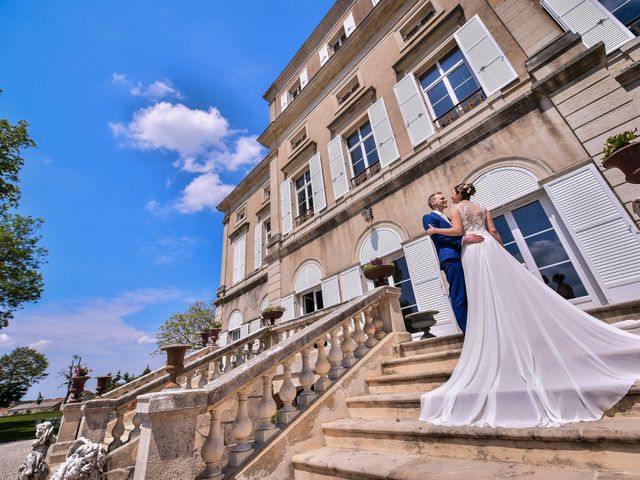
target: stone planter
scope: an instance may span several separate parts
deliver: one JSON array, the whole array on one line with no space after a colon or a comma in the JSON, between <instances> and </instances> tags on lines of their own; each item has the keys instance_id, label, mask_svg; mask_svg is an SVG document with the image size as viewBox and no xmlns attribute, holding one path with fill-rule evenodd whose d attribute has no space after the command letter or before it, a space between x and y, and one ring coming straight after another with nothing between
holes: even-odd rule
<instances>
[{"instance_id":1,"label":"stone planter","mask_svg":"<svg viewBox=\"0 0 640 480\"><path fill-rule=\"evenodd\" d=\"M622 171L625 175L625 180L630 183L636 184L640 184L640 142L635 142L619 149L607 158L602 164L604 168L610 168L615 167Z\"/></svg>"},{"instance_id":2,"label":"stone planter","mask_svg":"<svg viewBox=\"0 0 640 480\"><path fill-rule=\"evenodd\" d=\"M71 386L70 393L73 395L69 403L78 403L82 401L82 394L84 391L84 386L88 379L92 378L85 375L83 376L72 376L71 379L72 384Z\"/></svg>"},{"instance_id":3,"label":"stone planter","mask_svg":"<svg viewBox=\"0 0 640 480\"><path fill-rule=\"evenodd\" d=\"M170 375L170 381L163 389L179 388L177 382L177 378L184 370L184 360L186 351L192 346L186 344L175 344L161 347L161 349L167 353L167 362L164 370Z\"/></svg>"},{"instance_id":4,"label":"stone planter","mask_svg":"<svg viewBox=\"0 0 640 480\"><path fill-rule=\"evenodd\" d=\"M209 330L205 330L201 332L200 333L202 345L203 348L206 347L209 341L210 336L210 332Z\"/></svg>"},{"instance_id":5,"label":"stone planter","mask_svg":"<svg viewBox=\"0 0 640 480\"><path fill-rule=\"evenodd\" d=\"M112 376L108 375L102 375L100 376L96 376L97 383L96 388L96 392L97 396L102 396L102 395L106 390L108 382Z\"/></svg>"},{"instance_id":6,"label":"stone planter","mask_svg":"<svg viewBox=\"0 0 640 480\"><path fill-rule=\"evenodd\" d=\"M388 284L387 278L393 274L395 270L395 265L392 263L384 263L379 265L370 265L366 268L363 267L363 273L366 278L373 281L375 287L383 286Z\"/></svg>"},{"instance_id":7,"label":"stone planter","mask_svg":"<svg viewBox=\"0 0 640 480\"><path fill-rule=\"evenodd\" d=\"M275 325L275 321L283 316L284 312L284 310L273 310L269 311L263 311L262 313L262 317L266 326L267 322L267 320L270 325Z\"/></svg>"},{"instance_id":8,"label":"stone planter","mask_svg":"<svg viewBox=\"0 0 640 480\"><path fill-rule=\"evenodd\" d=\"M216 346L218 341L220 332L221 332L221 328L212 328L209 332L209 337L213 345Z\"/></svg>"},{"instance_id":9,"label":"stone planter","mask_svg":"<svg viewBox=\"0 0 640 480\"><path fill-rule=\"evenodd\" d=\"M424 311L408 314L405 318L405 325L408 332L413 333L424 332L420 340L435 337L430 331L430 328L434 326L437 322L434 316L440 311L432 310Z\"/></svg>"}]
</instances>

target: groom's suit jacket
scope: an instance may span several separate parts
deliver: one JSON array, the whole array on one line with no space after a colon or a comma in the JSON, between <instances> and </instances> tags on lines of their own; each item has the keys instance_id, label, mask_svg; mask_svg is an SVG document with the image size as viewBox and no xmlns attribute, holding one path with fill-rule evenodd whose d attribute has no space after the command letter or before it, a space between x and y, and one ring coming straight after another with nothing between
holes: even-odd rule
<instances>
[{"instance_id":1,"label":"groom's suit jacket","mask_svg":"<svg viewBox=\"0 0 640 480\"><path fill-rule=\"evenodd\" d=\"M461 255L462 240L462 236L448 236L435 234L430 237L434 243L438 256L441 267L446 260L456 259L460 259ZM436 212L432 212L423 216L423 226L425 230L431 225L437 228L451 228L452 224Z\"/></svg>"}]
</instances>

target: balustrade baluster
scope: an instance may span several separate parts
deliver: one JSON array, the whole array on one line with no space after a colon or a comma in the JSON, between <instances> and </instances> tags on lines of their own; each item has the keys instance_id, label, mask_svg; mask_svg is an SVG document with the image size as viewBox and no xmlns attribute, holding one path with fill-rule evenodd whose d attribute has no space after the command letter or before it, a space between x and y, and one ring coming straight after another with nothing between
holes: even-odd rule
<instances>
[{"instance_id":1,"label":"balustrade baluster","mask_svg":"<svg viewBox=\"0 0 640 480\"><path fill-rule=\"evenodd\" d=\"M117 417L111 433L113 439L109 446L108 453L114 450L123 444L122 436L125 432L124 420L124 416L127 409L127 405L116 409L116 413Z\"/></svg>"},{"instance_id":2,"label":"balustrade baluster","mask_svg":"<svg viewBox=\"0 0 640 480\"><path fill-rule=\"evenodd\" d=\"M256 428L255 437L257 442L261 443L265 443L277 433L277 427L272 421L272 417L277 411L277 405L273 397L272 381L275 371L270 371L262 375L263 388L262 397L260 402L257 407L257 418L260 419L260 423Z\"/></svg>"},{"instance_id":3,"label":"balustrade baluster","mask_svg":"<svg viewBox=\"0 0 640 480\"><path fill-rule=\"evenodd\" d=\"M236 417L232 425L231 433L236 442L229 450L229 464L236 467L242 464L245 459L253 453L252 442L249 438L253 429L253 423L248 414L247 403L247 397L251 388L244 388L238 392L237 398L238 400L238 405Z\"/></svg>"},{"instance_id":4,"label":"balustrade baluster","mask_svg":"<svg viewBox=\"0 0 640 480\"><path fill-rule=\"evenodd\" d=\"M132 423L134 427L132 431L130 432L128 441L130 441L135 438L139 435L141 430L141 426L143 419L142 415L138 412L136 412L132 419Z\"/></svg>"},{"instance_id":5,"label":"balustrade baluster","mask_svg":"<svg viewBox=\"0 0 640 480\"><path fill-rule=\"evenodd\" d=\"M311 368L309 358L311 351L311 347L310 345L303 348L301 352L302 360L302 368L299 377L300 384L303 388L303 390L298 397L297 401L298 407L307 408L316 396L316 395L311 389L315 380L315 376Z\"/></svg>"},{"instance_id":6,"label":"balustrade baluster","mask_svg":"<svg viewBox=\"0 0 640 480\"><path fill-rule=\"evenodd\" d=\"M375 315L374 316L373 324L375 328L375 332L374 336L378 341L385 337L386 333L383 328L384 328L384 322L378 310L374 308Z\"/></svg>"},{"instance_id":7,"label":"balustrade baluster","mask_svg":"<svg viewBox=\"0 0 640 480\"><path fill-rule=\"evenodd\" d=\"M341 363L343 367L348 368L354 365L357 361L353 353L355 349L355 345L351 337L351 333L350 329L351 319L342 322L343 334L343 339L341 347L343 354L343 358Z\"/></svg>"},{"instance_id":8,"label":"balustrade baluster","mask_svg":"<svg viewBox=\"0 0 640 480\"><path fill-rule=\"evenodd\" d=\"M244 363L245 363L244 354L244 345L243 345L236 350L236 360L235 365L236 367Z\"/></svg>"},{"instance_id":9,"label":"balustrade baluster","mask_svg":"<svg viewBox=\"0 0 640 480\"><path fill-rule=\"evenodd\" d=\"M188 389L192 389L193 372L187 372L189 373L185 374L185 386L184 388L188 390Z\"/></svg>"},{"instance_id":10,"label":"balustrade baluster","mask_svg":"<svg viewBox=\"0 0 640 480\"><path fill-rule=\"evenodd\" d=\"M317 350L318 350L316 362L314 370L319 376L314 385L314 391L318 393L326 391L331 384L331 381L327 375L330 370L330 364L327 358L325 346L326 336L325 334L316 341Z\"/></svg>"},{"instance_id":11,"label":"balustrade baluster","mask_svg":"<svg viewBox=\"0 0 640 480\"><path fill-rule=\"evenodd\" d=\"M365 314L365 320L364 333L368 336L365 342L365 346L369 349L373 348L379 341L375 338L375 327L373 324L372 308L366 308L364 312Z\"/></svg>"},{"instance_id":12,"label":"balustrade baluster","mask_svg":"<svg viewBox=\"0 0 640 480\"><path fill-rule=\"evenodd\" d=\"M203 388L207 383L208 371L207 373L208 367L209 366L205 366L200 368L199 373L199 377L197 385L198 388Z\"/></svg>"},{"instance_id":13,"label":"balustrade baluster","mask_svg":"<svg viewBox=\"0 0 640 480\"><path fill-rule=\"evenodd\" d=\"M355 357L359 358L363 357L366 353L367 349L364 344L366 339L362 326L361 319L361 315L359 312L354 318L354 332L353 339L357 345L354 352Z\"/></svg>"},{"instance_id":14,"label":"balustrade baluster","mask_svg":"<svg viewBox=\"0 0 640 480\"><path fill-rule=\"evenodd\" d=\"M328 359L331 364L331 367L328 376L331 380L335 380L339 378L345 370L341 364L343 356L341 348L340 343L338 339L339 332L341 327L339 326L330 331L331 341L331 347L329 352Z\"/></svg>"},{"instance_id":15,"label":"balustrade baluster","mask_svg":"<svg viewBox=\"0 0 640 480\"><path fill-rule=\"evenodd\" d=\"M220 419L220 412L214 409L210 411L210 427L209 432L201 450L201 455L206 465L205 469L198 475L198 479L211 479L220 480L225 477L220 469L219 463L223 456L224 452L224 438L221 430Z\"/></svg>"},{"instance_id":16,"label":"balustrade baluster","mask_svg":"<svg viewBox=\"0 0 640 480\"><path fill-rule=\"evenodd\" d=\"M292 404L296 397L297 391L292 381L291 368L294 360L294 356L291 356L283 361L283 368L284 372L283 377L283 382L279 392L279 396L284 405L278 412L278 422L280 425L284 425L290 422L297 415L298 411Z\"/></svg>"}]
</instances>

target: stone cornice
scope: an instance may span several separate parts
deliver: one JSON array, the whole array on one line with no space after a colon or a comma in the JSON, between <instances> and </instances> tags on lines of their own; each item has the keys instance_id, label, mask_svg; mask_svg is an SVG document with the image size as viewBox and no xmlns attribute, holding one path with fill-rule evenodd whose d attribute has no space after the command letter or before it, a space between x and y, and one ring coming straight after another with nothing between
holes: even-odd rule
<instances>
[{"instance_id":1,"label":"stone cornice","mask_svg":"<svg viewBox=\"0 0 640 480\"><path fill-rule=\"evenodd\" d=\"M277 156L278 150L274 149L267 154L241 181L234 189L234 190L221 201L216 208L219 211L227 214L237 206L249 192L253 191L257 187L261 187L264 182L269 179L269 166L271 159Z\"/></svg>"}]
</instances>

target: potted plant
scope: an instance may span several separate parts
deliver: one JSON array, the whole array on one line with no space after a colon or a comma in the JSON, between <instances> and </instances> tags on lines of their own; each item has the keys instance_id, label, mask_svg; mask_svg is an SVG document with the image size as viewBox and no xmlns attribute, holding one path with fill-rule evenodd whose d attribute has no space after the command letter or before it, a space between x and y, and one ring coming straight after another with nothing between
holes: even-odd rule
<instances>
[{"instance_id":1,"label":"potted plant","mask_svg":"<svg viewBox=\"0 0 640 480\"><path fill-rule=\"evenodd\" d=\"M69 403L76 403L81 401L82 395L84 391L84 386L87 380L92 378L88 376L90 370L87 366L78 365L73 369L73 374L71 378L71 387L70 392L73 396Z\"/></svg>"},{"instance_id":2,"label":"potted plant","mask_svg":"<svg viewBox=\"0 0 640 480\"><path fill-rule=\"evenodd\" d=\"M105 375L97 376L96 378L97 382L96 389L96 394L100 397L106 392L108 384L111 378L111 377L110 373L109 375Z\"/></svg>"},{"instance_id":3,"label":"potted plant","mask_svg":"<svg viewBox=\"0 0 640 480\"><path fill-rule=\"evenodd\" d=\"M217 321L213 323L213 327L209 330L209 335L213 345L216 345L222 328L222 323L218 321Z\"/></svg>"},{"instance_id":4,"label":"potted plant","mask_svg":"<svg viewBox=\"0 0 640 480\"><path fill-rule=\"evenodd\" d=\"M160 350L167 352L167 360L165 368L166 373L168 373L170 377L169 382L165 385L163 389L179 388L177 381L177 377L184 372L184 360L186 351L190 349L192 345L186 344L174 344L170 345L161 346Z\"/></svg>"},{"instance_id":5,"label":"potted plant","mask_svg":"<svg viewBox=\"0 0 640 480\"><path fill-rule=\"evenodd\" d=\"M361 267L366 278L373 281L376 287L388 284L387 278L392 275L395 269L395 265L393 263L387 262L380 258L375 258Z\"/></svg>"},{"instance_id":6,"label":"potted plant","mask_svg":"<svg viewBox=\"0 0 640 480\"><path fill-rule=\"evenodd\" d=\"M637 128L611 136L606 141L603 152L604 156L603 167L608 168L615 167L622 171L625 175L625 180L630 183L640 184L640 142L636 141L638 137L637 132Z\"/></svg>"},{"instance_id":7,"label":"potted plant","mask_svg":"<svg viewBox=\"0 0 640 480\"><path fill-rule=\"evenodd\" d=\"M270 325L275 325L275 320L276 320L282 317L285 310L285 308L281 306L273 306L269 305L264 309L262 311L262 318L269 321Z\"/></svg>"}]
</instances>

